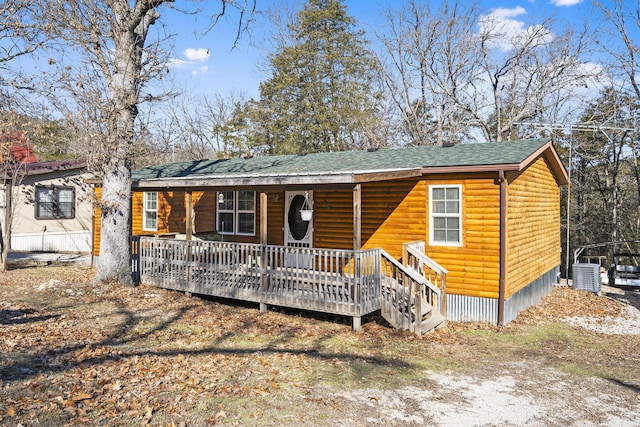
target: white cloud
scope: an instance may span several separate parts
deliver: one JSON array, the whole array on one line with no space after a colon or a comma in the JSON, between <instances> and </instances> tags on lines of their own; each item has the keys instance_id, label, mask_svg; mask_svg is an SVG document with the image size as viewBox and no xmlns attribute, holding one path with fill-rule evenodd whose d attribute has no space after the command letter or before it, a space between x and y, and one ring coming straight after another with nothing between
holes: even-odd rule
<instances>
[{"instance_id":1,"label":"white cloud","mask_svg":"<svg viewBox=\"0 0 640 427\"><path fill-rule=\"evenodd\" d=\"M523 33L525 27L523 21L512 19L527 13L523 7L519 6L511 9L503 8L494 9L488 14L481 17L479 22L480 32L482 36L491 39L491 44L502 50L508 50L512 45L513 38Z\"/></svg>"},{"instance_id":2,"label":"white cloud","mask_svg":"<svg viewBox=\"0 0 640 427\"><path fill-rule=\"evenodd\" d=\"M547 43L553 38L553 34L542 26L538 25L526 26L524 21L515 18L528 14L523 7L518 6L514 8L500 8L492 10L489 14L482 16L479 23L480 31L481 35L489 40L489 44L496 48L505 51L509 50L528 40L535 40L536 45Z\"/></svg>"},{"instance_id":3,"label":"white cloud","mask_svg":"<svg viewBox=\"0 0 640 427\"><path fill-rule=\"evenodd\" d=\"M201 66L191 71L191 74L195 76L198 75L204 74L208 72L208 66Z\"/></svg>"},{"instance_id":4,"label":"white cloud","mask_svg":"<svg viewBox=\"0 0 640 427\"><path fill-rule=\"evenodd\" d=\"M187 48L184 52L184 54L189 61L199 62L203 62L208 60L210 55L209 50L201 48L197 49L191 48Z\"/></svg>"},{"instance_id":5,"label":"white cloud","mask_svg":"<svg viewBox=\"0 0 640 427\"><path fill-rule=\"evenodd\" d=\"M197 64L205 62L210 58L210 53L208 49L201 49L188 48L183 51L185 59L173 58L168 61L167 65L175 69L182 69L194 76L204 74L208 72L208 66L205 65L201 66Z\"/></svg>"},{"instance_id":6,"label":"white cloud","mask_svg":"<svg viewBox=\"0 0 640 427\"><path fill-rule=\"evenodd\" d=\"M577 4L582 3L583 0L552 0L551 3L556 6L573 6Z\"/></svg>"},{"instance_id":7,"label":"white cloud","mask_svg":"<svg viewBox=\"0 0 640 427\"><path fill-rule=\"evenodd\" d=\"M176 58L171 58L167 63L168 66L171 67L179 68L184 66L187 65L187 62L183 60Z\"/></svg>"},{"instance_id":8,"label":"white cloud","mask_svg":"<svg viewBox=\"0 0 640 427\"><path fill-rule=\"evenodd\" d=\"M526 14L526 9L520 6L510 9L506 8L501 8L493 9L486 17L495 19L496 20L507 20L510 18L516 17L521 15Z\"/></svg>"}]
</instances>

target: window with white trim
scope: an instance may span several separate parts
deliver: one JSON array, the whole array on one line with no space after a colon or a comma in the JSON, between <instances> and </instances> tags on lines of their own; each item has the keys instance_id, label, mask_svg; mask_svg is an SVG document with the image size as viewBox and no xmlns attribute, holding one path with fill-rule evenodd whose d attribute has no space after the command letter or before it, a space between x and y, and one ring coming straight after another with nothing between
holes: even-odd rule
<instances>
[{"instance_id":1,"label":"window with white trim","mask_svg":"<svg viewBox=\"0 0 640 427\"><path fill-rule=\"evenodd\" d=\"M35 219L73 219L75 216L75 189L71 187L62 187L53 186L49 187L36 187Z\"/></svg>"},{"instance_id":2,"label":"window with white trim","mask_svg":"<svg viewBox=\"0 0 640 427\"><path fill-rule=\"evenodd\" d=\"M217 193L218 208L217 211L217 230L219 234L255 235L255 191L223 191Z\"/></svg>"},{"instance_id":3,"label":"window with white trim","mask_svg":"<svg viewBox=\"0 0 640 427\"><path fill-rule=\"evenodd\" d=\"M462 192L461 185L444 185L440 186L429 186L430 239L430 245L435 246L460 246L462 243L462 221L461 196Z\"/></svg>"},{"instance_id":4,"label":"window with white trim","mask_svg":"<svg viewBox=\"0 0 640 427\"><path fill-rule=\"evenodd\" d=\"M142 228L146 231L157 231L158 217L158 192L145 192L143 196L143 223Z\"/></svg>"}]
</instances>

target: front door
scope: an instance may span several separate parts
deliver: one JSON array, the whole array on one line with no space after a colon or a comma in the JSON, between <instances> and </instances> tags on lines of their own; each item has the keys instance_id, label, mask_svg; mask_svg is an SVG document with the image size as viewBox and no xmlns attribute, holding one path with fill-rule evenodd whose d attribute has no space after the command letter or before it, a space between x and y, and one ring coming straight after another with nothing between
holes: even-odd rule
<instances>
[{"instance_id":1,"label":"front door","mask_svg":"<svg viewBox=\"0 0 640 427\"><path fill-rule=\"evenodd\" d=\"M284 242L286 247L295 248L311 248L313 244L313 218L307 221L302 219L301 210L313 210L313 192L309 191L307 192L291 191L285 193L286 203L284 231L285 231ZM312 260L311 254L307 254L296 251L285 254L285 264L289 267L311 268Z\"/></svg>"}]
</instances>

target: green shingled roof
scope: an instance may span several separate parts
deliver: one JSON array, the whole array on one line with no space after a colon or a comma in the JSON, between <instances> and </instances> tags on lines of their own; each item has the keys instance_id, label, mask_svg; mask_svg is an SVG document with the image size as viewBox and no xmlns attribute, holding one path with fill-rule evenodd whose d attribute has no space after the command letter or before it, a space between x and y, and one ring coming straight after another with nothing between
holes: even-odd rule
<instances>
[{"instance_id":1,"label":"green shingled roof","mask_svg":"<svg viewBox=\"0 0 640 427\"><path fill-rule=\"evenodd\" d=\"M240 178L244 177L253 178L264 177L345 174L354 174L381 171L395 171L426 168L463 167L520 164L547 143L549 139L532 139L526 140L455 145L449 147L433 146L411 147L373 151L359 151L320 153L299 155L261 156L263 157L176 162L139 169L133 172L133 181L160 180L182 178Z\"/></svg>"}]
</instances>

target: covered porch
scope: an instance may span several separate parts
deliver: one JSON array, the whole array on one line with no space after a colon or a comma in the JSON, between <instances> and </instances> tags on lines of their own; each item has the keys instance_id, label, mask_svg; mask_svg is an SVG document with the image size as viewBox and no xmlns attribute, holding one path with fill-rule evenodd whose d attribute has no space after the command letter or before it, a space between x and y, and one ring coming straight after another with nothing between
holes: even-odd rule
<instances>
[{"instance_id":1,"label":"covered porch","mask_svg":"<svg viewBox=\"0 0 640 427\"><path fill-rule=\"evenodd\" d=\"M393 326L421 334L443 324L446 316L446 271L422 253L423 242L406 243L403 247L403 263L398 262L382 249L352 250L289 247L273 245L159 238L134 236L132 240L132 268L135 281L189 293L214 296L258 303L261 312L266 311L268 305L287 307L352 317L354 330L359 330L363 316L380 310L383 317Z\"/></svg>"},{"instance_id":2,"label":"covered porch","mask_svg":"<svg viewBox=\"0 0 640 427\"><path fill-rule=\"evenodd\" d=\"M424 254L425 244L402 244L425 238L425 184L421 183L422 167L407 167L405 158L396 159L379 153L351 152L344 160L331 153L176 163L147 168L136 172L133 177L134 207L139 210L133 220L135 274L141 282L181 291L258 303L264 312L269 304L352 317L354 330L360 329L362 317L379 310L391 325L420 334L445 322L446 270ZM160 238L166 232L180 232L181 239ZM211 231L213 240L197 240ZM135 237L147 234L153 229L155 237ZM150 228L144 221L152 219Z\"/></svg>"}]
</instances>

